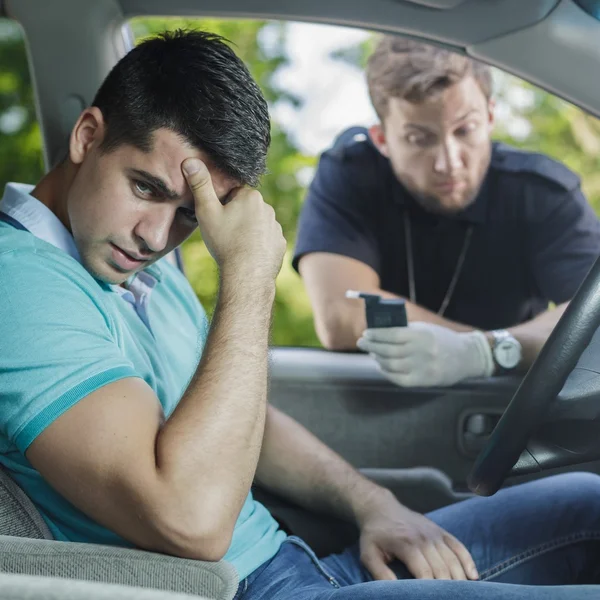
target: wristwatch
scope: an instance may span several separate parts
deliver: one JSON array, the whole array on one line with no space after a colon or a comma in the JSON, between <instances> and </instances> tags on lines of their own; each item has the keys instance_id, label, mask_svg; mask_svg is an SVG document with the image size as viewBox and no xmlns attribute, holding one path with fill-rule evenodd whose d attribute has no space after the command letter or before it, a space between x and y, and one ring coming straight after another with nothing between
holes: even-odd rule
<instances>
[{"instance_id":1,"label":"wristwatch","mask_svg":"<svg viewBox=\"0 0 600 600\"><path fill-rule=\"evenodd\" d=\"M493 339L492 353L498 372L503 373L511 372L520 364L522 357L522 347L519 341L512 336L507 330L496 330L491 332Z\"/></svg>"}]
</instances>

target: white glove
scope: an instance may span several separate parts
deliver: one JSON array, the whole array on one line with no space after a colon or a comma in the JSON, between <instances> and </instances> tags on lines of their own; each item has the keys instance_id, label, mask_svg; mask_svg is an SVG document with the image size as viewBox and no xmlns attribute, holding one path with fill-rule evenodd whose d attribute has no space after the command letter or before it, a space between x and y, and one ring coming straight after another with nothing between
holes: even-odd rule
<instances>
[{"instance_id":1,"label":"white glove","mask_svg":"<svg viewBox=\"0 0 600 600\"><path fill-rule=\"evenodd\" d=\"M370 353L376 360L383 374L396 385L407 387L448 386L469 378L492 376L494 369L494 363L490 346L486 336L480 331L460 333L438 325L421 322L415 322L403 327L366 329L356 344L360 349Z\"/></svg>"}]
</instances>

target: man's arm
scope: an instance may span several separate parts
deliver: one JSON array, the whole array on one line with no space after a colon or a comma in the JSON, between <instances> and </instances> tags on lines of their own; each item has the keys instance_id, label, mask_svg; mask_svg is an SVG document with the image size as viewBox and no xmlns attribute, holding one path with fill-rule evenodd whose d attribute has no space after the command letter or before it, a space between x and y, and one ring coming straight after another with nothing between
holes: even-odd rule
<instances>
[{"instance_id":1,"label":"man's arm","mask_svg":"<svg viewBox=\"0 0 600 600\"><path fill-rule=\"evenodd\" d=\"M356 344L366 327L364 304L355 300L346 298L345 293L348 289L352 289L381 295L386 298L395 298L400 297L380 288L380 279L376 271L364 263L352 258L333 253L315 252L303 256L299 262L299 271L304 281L313 309L316 331L324 347L330 350L356 350ZM408 319L413 322L418 321L433 323L457 331L471 331L471 327L444 318L405 299Z\"/></svg>"},{"instance_id":2,"label":"man's arm","mask_svg":"<svg viewBox=\"0 0 600 600\"><path fill-rule=\"evenodd\" d=\"M231 202L223 207L215 195L206 166L200 165L200 170L187 178L196 200L196 211L203 239L220 266L221 285L215 315L200 365L178 406L166 422L156 395L141 379L126 379L104 386L86 397L57 419L33 441L26 454L29 461L59 493L94 520L142 548L203 560L219 560L229 547L236 520L253 481L264 432L267 389L267 364L270 317L275 291L275 280L286 245L273 211L254 190L240 190Z\"/></svg>"},{"instance_id":3,"label":"man's arm","mask_svg":"<svg viewBox=\"0 0 600 600\"><path fill-rule=\"evenodd\" d=\"M267 414L263 444L256 474L256 480L267 489L309 510L332 515L349 522L358 523L361 515L370 501L375 501L377 496L390 493L364 477L343 459L290 417L270 405Z\"/></svg>"},{"instance_id":4,"label":"man's arm","mask_svg":"<svg viewBox=\"0 0 600 600\"><path fill-rule=\"evenodd\" d=\"M365 478L343 459L290 417L269 405L266 419L265 434L255 480L265 488L310 510L329 514L357 524L361 531L361 560L376 579L395 579L394 574L386 565L395 558L401 560L414 575L419 578L476 579L477 573L474 563L465 547L457 540L424 517L401 505L390 491Z\"/></svg>"}]
</instances>

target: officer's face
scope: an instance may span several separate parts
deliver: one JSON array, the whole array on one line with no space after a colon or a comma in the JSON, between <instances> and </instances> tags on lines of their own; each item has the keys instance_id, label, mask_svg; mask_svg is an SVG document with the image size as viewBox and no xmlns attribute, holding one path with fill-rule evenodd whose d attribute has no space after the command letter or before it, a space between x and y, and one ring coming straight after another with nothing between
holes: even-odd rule
<instances>
[{"instance_id":1,"label":"officer's face","mask_svg":"<svg viewBox=\"0 0 600 600\"><path fill-rule=\"evenodd\" d=\"M488 101L474 78L468 77L419 105L400 98L390 98L388 113L384 124L371 127L370 134L379 151L389 158L398 179L428 211L440 213L452 213L462 210L474 200L488 169L491 153L491 133L493 126L493 102Z\"/></svg>"},{"instance_id":2,"label":"officer's face","mask_svg":"<svg viewBox=\"0 0 600 600\"><path fill-rule=\"evenodd\" d=\"M235 182L210 166L207 156L187 143L171 130L161 129L154 131L152 149L146 152L126 143L109 152L100 152L98 147L103 138L102 114L96 107L81 116L71 137L70 162L72 174L62 207L56 212L73 235L83 264L90 273L99 280L114 284L121 284L134 273L147 267L171 251L185 240L197 228L194 199L181 171L181 164L187 157L201 158L209 167L216 193L221 198L226 197L236 186Z\"/></svg>"}]
</instances>

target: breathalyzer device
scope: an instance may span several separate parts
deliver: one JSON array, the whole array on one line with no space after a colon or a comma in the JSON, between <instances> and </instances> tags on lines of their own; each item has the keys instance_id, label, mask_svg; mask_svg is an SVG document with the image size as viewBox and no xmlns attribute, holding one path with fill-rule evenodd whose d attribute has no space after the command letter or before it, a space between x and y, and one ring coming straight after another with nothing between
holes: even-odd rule
<instances>
[{"instance_id":1,"label":"breathalyzer device","mask_svg":"<svg viewBox=\"0 0 600 600\"><path fill-rule=\"evenodd\" d=\"M407 326L407 314L404 300L398 298L384 299L380 295L370 294L352 290L348 290L345 297L349 298L364 299L365 303L367 328L383 328Z\"/></svg>"}]
</instances>

